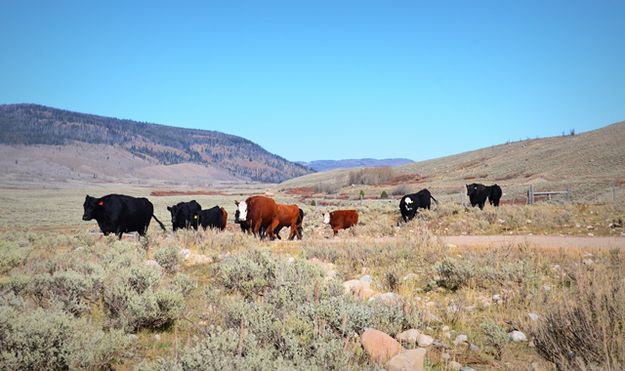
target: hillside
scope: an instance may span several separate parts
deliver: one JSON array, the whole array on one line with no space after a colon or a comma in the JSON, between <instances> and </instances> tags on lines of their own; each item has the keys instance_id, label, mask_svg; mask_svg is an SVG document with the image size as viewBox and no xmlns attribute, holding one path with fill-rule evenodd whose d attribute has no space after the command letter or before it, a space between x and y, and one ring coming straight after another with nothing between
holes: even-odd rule
<instances>
[{"instance_id":1,"label":"hillside","mask_svg":"<svg viewBox=\"0 0 625 371\"><path fill-rule=\"evenodd\" d=\"M496 183L503 185L508 199L524 197L528 185L533 184L537 190L556 190L570 188L575 198L581 199L604 200L609 197L612 187L625 187L625 121L602 128L573 136L554 137L513 142L454 155L415 163L394 168L392 179L376 184L362 185L362 187L349 187L349 176L354 170L336 170L328 172L312 174L281 183L280 188L314 187L320 184L330 184L344 189L340 192L350 193L362 188L374 195L382 189L392 190L402 184L406 190L416 190L427 187L439 194L446 194L458 197L463 190L464 184L476 182L485 184Z\"/></svg>"},{"instance_id":2,"label":"hillside","mask_svg":"<svg viewBox=\"0 0 625 371\"><path fill-rule=\"evenodd\" d=\"M379 159L365 158L363 159L355 159L333 160L318 160L307 162L300 161L298 163L316 171L325 171L344 168L375 167L382 167L389 166L393 167L398 166L405 165L415 162L411 160L402 158L384 159Z\"/></svg>"},{"instance_id":3,"label":"hillside","mask_svg":"<svg viewBox=\"0 0 625 371\"><path fill-rule=\"evenodd\" d=\"M195 164L198 169L210 169L205 172L215 174L220 179L250 180L264 182L276 182L310 173L310 169L270 153L255 143L243 138L214 131L181 128L72 112L38 105L25 104L0 105L0 144L16 148L24 147L45 152L53 148L58 152L66 148L73 154L80 148L89 151L90 146L83 147L80 145L98 145L97 151L105 150L107 146L115 149L121 157L132 163L130 168L135 169L145 166L166 166L186 164ZM73 168L54 157L53 162L64 168ZM30 163L27 150L19 153L20 157L25 156L25 163ZM12 174L12 169L5 163L2 169ZM83 153L79 151L75 159L80 159ZM141 177L141 173L137 172L136 176ZM36 168L28 170L37 172Z\"/></svg>"}]
</instances>

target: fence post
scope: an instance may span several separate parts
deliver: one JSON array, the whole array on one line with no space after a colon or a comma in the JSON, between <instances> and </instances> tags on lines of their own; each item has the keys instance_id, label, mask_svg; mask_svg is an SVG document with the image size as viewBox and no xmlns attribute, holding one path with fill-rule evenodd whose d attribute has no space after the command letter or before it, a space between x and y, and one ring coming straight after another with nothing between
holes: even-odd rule
<instances>
[{"instance_id":1,"label":"fence post","mask_svg":"<svg viewBox=\"0 0 625 371\"><path fill-rule=\"evenodd\" d=\"M534 203L533 186L534 185L530 184L528 190L528 204L530 205Z\"/></svg>"}]
</instances>

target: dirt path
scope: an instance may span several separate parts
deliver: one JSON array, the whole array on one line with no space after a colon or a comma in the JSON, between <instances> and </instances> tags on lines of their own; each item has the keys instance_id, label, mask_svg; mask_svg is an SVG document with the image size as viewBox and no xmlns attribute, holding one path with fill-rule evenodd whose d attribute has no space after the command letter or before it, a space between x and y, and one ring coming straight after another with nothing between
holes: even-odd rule
<instances>
[{"instance_id":1,"label":"dirt path","mask_svg":"<svg viewBox=\"0 0 625 371\"><path fill-rule=\"evenodd\" d=\"M485 247L507 245L527 244L534 247L547 248L625 248L625 237L595 237L573 236L553 236L533 235L529 236L507 235L494 235L490 236L444 236L438 237L446 243L456 245L460 247L470 247L481 246Z\"/></svg>"}]
</instances>

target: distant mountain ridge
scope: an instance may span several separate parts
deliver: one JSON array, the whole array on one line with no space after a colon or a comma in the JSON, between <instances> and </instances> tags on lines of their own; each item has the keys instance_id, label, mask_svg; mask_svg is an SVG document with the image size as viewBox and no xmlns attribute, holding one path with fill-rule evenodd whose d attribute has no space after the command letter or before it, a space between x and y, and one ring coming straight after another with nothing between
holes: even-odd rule
<instances>
[{"instance_id":1,"label":"distant mountain ridge","mask_svg":"<svg viewBox=\"0 0 625 371\"><path fill-rule=\"evenodd\" d=\"M317 171L325 171L342 168L372 167L377 167L392 166L390 167L405 165L413 163L413 160L402 158L380 159L364 158L362 159L327 160L318 160L307 162L298 161L298 163Z\"/></svg>"},{"instance_id":2,"label":"distant mountain ridge","mask_svg":"<svg viewBox=\"0 0 625 371\"><path fill-rule=\"evenodd\" d=\"M215 131L181 128L74 112L33 104L0 105L0 144L33 146L38 145L64 146L85 143L89 144L114 146L130 153L133 157L148 161L153 164L170 165L189 163L207 166L227 173L238 179L265 182L279 182L313 172L308 168L268 152L260 146L244 138Z\"/></svg>"}]
</instances>

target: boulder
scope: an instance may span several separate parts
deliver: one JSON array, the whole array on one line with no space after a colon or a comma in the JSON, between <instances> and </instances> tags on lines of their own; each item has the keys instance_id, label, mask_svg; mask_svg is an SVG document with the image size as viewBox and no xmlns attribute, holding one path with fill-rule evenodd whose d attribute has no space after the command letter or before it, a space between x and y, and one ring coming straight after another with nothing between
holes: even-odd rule
<instances>
[{"instance_id":1,"label":"boulder","mask_svg":"<svg viewBox=\"0 0 625 371\"><path fill-rule=\"evenodd\" d=\"M419 330L414 329L410 329L401 333L396 336L396 339L401 342L405 342L413 344L417 344L417 339L420 334Z\"/></svg>"},{"instance_id":2,"label":"boulder","mask_svg":"<svg viewBox=\"0 0 625 371\"><path fill-rule=\"evenodd\" d=\"M468 340L468 336L464 334L459 334L453 342L456 346L466 343Z\"/></svg>"},{"instance_id":3,"label":"boulder","mask_svg":"<svg viewBox=\"0 0 625 371\"><path fill-rule=\"evenodd\" d=\"M385 333L381 331L369 328L361 335L361 343L372 361L379 363L385 363L390 359L402 351L401 344Z\"/></svg>"},{"instance_id":4,"label":"boulder","mask_svg":"<svg viewBox=\"0 0 625 371\"><path fill-rule=\"evenodd\" d=\"M509 335L510 340L514 342L523 342L527 341L527 337L526 336L523 332L519 331L512 331Z\"/></svg>"},{"instance_id":5,"label":"boulder","mask_svg":"<svg viewBox=\"0 0 625 371\"><path fill-rule=\"evenodd\" d=\"M419 334L417 337L417 345L418 343L419 347L426 348L432 345L434 341L434 339L430 336L423 334Z\"/></svg>"},{"instance_id":6,"label":"boulder","mask_svg":"<svg viewBox=\"0 0 625 371\"><path fill-rule=\"evenodd\" d=\"M387 371L420 371L424 370L424 364L425 360L426 350L422 348L418 348L410 350L404 351L395 356L387 363L386 368Z\"/></svg>"}]
</instances>

